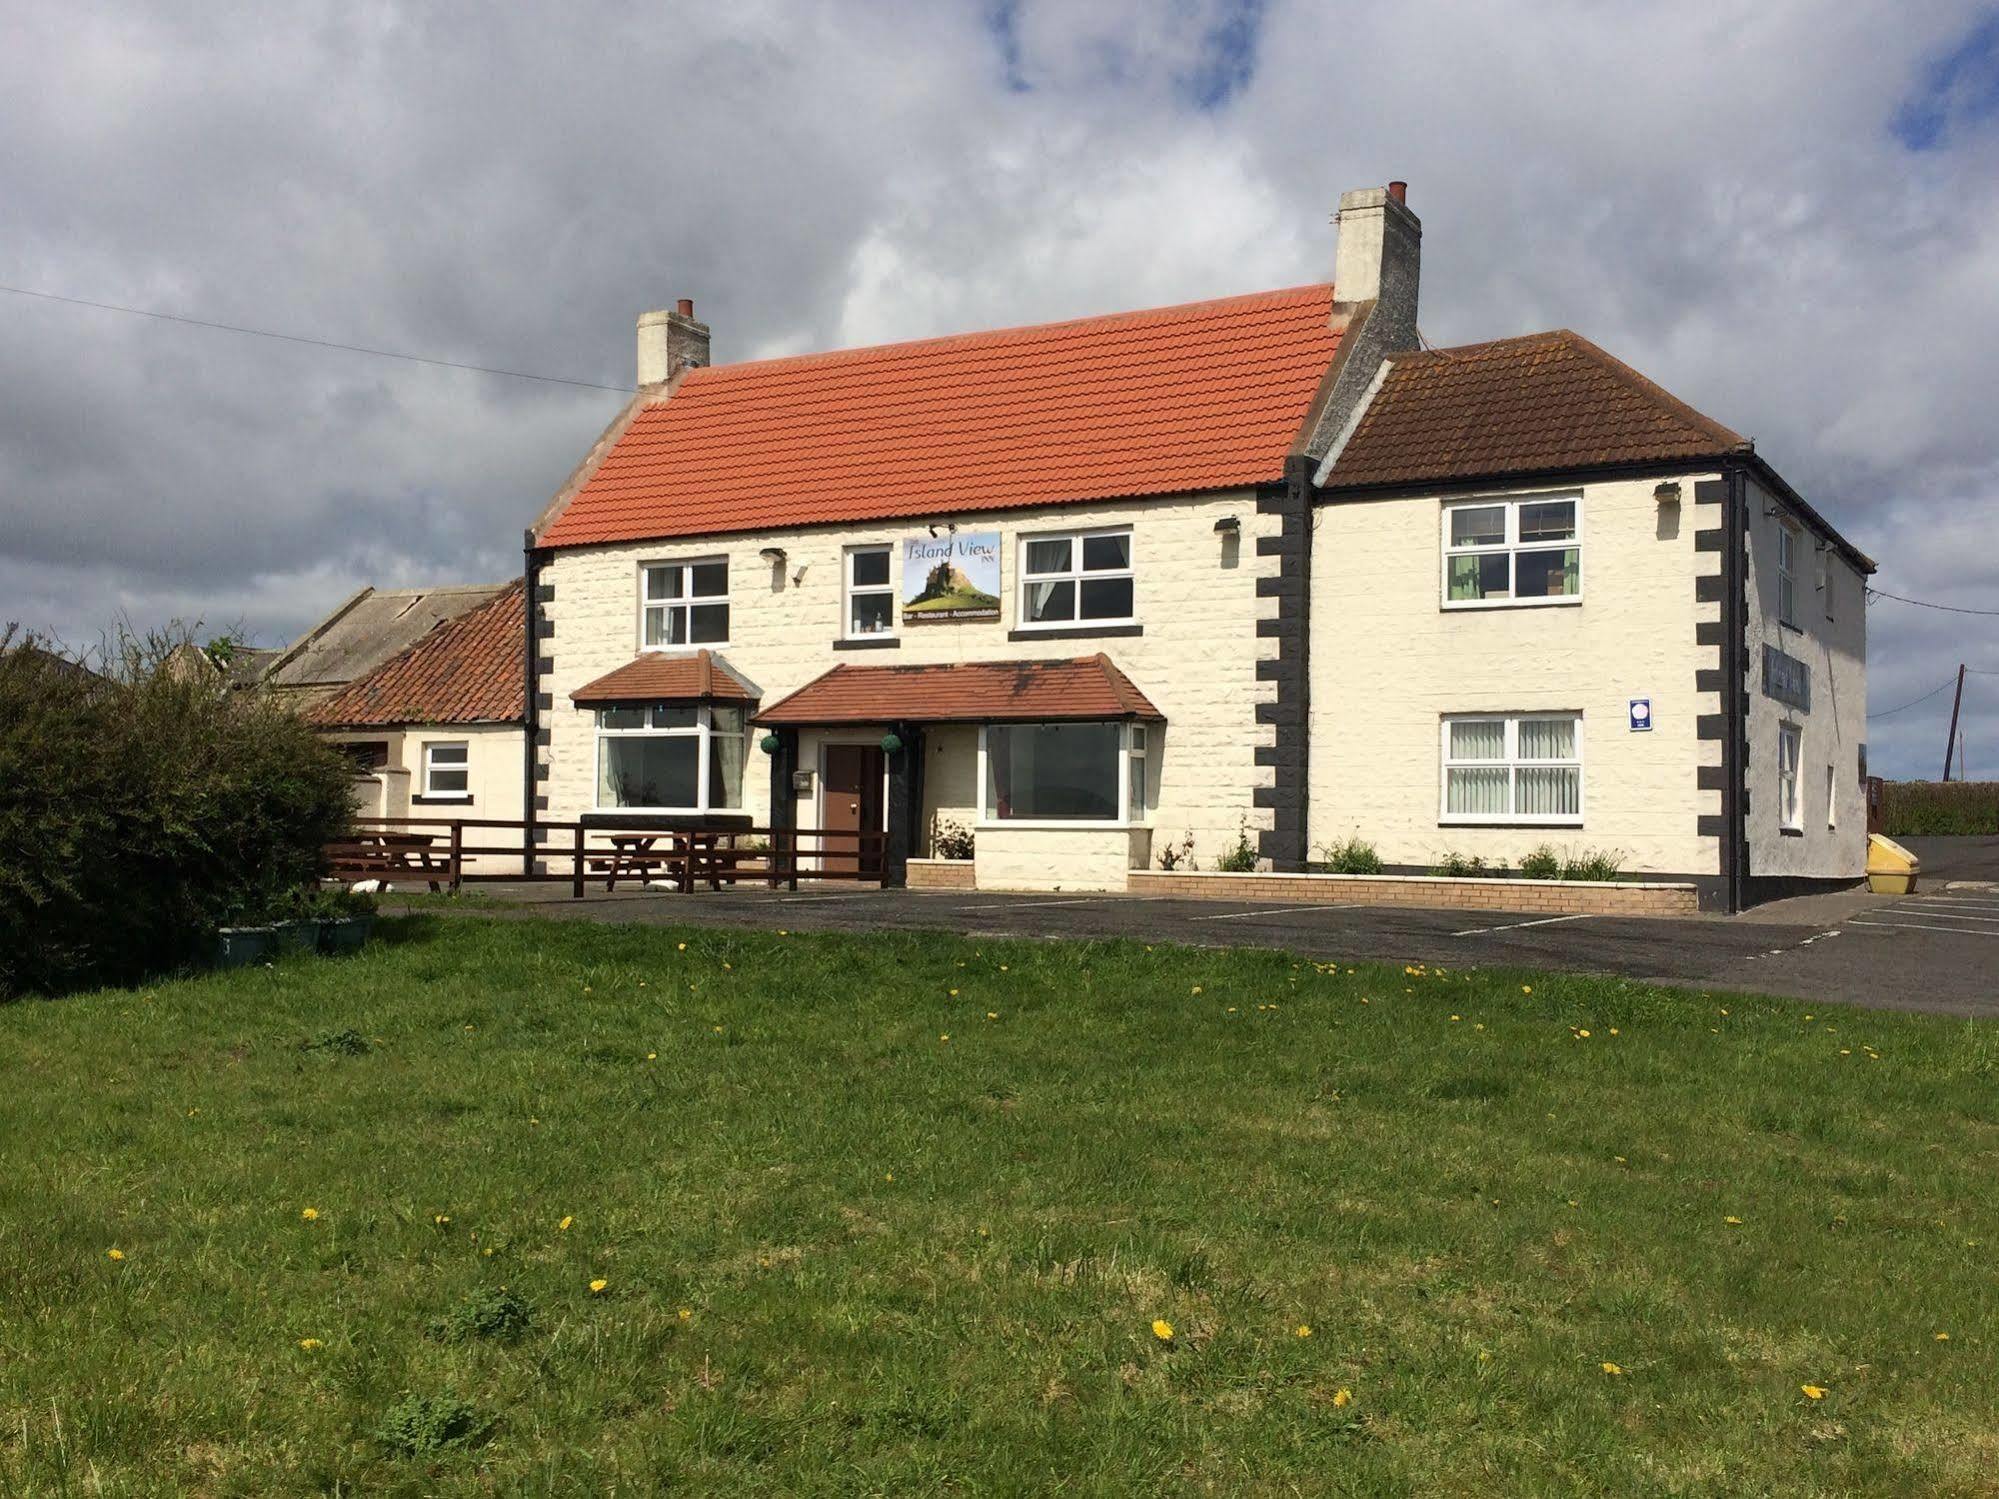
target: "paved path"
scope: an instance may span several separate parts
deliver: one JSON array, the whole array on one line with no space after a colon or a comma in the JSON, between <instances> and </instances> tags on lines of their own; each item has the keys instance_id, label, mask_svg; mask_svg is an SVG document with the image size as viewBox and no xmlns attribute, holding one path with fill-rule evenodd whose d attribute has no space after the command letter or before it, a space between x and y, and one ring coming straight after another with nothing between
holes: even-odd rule
<instances>
[{"instance_id":1,"label":"paved path","mask_svg":"<svg viewBox=\"0 0 1999 1499\"><path fill-rule=\"evenodd\" d=\"M640 923L806 930L937 930L974 937L1071 938L1123 937L1141 941L1280 948L1314 956L1615 974L1676 985L1750 990L1811 1000L1999 1018L1999 892L1942 889L1900 899L1849 894L1782 903L1741 918L1651 919L1515 914L1106 895L805 889L795 894L758 888L682 895L635 890L571 901L560 885L486 887L497 899L466 909L483 913Z\"/></svg>"}]
</instances>

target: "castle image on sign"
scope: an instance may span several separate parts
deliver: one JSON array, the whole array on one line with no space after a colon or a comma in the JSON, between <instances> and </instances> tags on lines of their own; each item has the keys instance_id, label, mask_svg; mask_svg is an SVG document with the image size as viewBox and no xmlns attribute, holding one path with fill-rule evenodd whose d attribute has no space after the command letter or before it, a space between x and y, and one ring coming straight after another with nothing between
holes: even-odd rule
<instances>
[{"instance_id":1,"label":"castle image on sign","mask_svg":"<svg viewBox=\"0 0 1999 1499\"><path fill-rule=\"evenodd\" d=\"M998 532L907 538L903 545L902 574L904 581L903 619L906 624L998 619L1000 613L999 546Z\"/></svg>"}]
</instances>

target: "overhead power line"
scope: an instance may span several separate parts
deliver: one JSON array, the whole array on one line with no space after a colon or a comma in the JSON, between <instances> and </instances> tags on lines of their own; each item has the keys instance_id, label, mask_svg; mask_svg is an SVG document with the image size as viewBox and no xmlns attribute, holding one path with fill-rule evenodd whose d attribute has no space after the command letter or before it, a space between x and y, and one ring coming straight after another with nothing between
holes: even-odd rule
<instances>
[{"instance_id":1,"label":"overhead power line","mask_svg":"<svg viewBox=\"0 0 1999 1499\"><path fill-rule=\"evenodd\" d=\"M1999 609L1980 609L1939 603L1906 597L1869 586L1867 592L1871 597L1884 598L1924 608L1962 614L1995 617L1999 617Z\"/></svg>"},{"instance_id":2,"label":"overhead power line","mask_svg":"<svg viewBox=\"0 0 1999 1499\"><path fill-rule=\"evenodd\" d=\"M1934 688L1917 698L1896 707L1867 715L1869 720L1881 718L1902 712L1934 697L1953 686L1958 680L1957 673L1953 674Z\"/></svg>"},{"instance_id":3,"label":"overhead power line","mask_svg":"<svg viewBox=\"0 0 1999 1499\"><path fill-rule=\"evenodd\" d=\"M590 389L630 393L631 388L501 368L375 348L91 300L0 284L0 292L38 299L215 330L433 366Z\"/></svg>"}]
</instances>

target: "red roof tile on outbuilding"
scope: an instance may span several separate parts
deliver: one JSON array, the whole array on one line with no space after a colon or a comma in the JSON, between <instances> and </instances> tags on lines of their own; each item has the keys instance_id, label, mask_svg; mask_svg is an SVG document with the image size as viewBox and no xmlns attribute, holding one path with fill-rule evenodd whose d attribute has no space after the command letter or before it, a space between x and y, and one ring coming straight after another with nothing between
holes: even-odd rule
<instances>
[{"instance_id":1,"label":"red roof tile on outbuilding","mask_svg":"<svg viewBox=\"0 0 1999 1499\"><path fill-rule=\"evenodd\" d=\"M442 622L413 644L305 712L305 720L320 728L380 727L413 724L524 723L524 635L523 584L516 579L486 603Z\"/></svg>"},{"instance_id":2,"label":"red roof tile on outbuilding","mask_svg":"<svg viewBox=\"0 0 1999 1499\"><path fill-rule=\"evenodd\" d=\"M563 547L1225 488L1277 480L1340 338L1331 321L1333 288L1322 284L1145 311L867 348L688 370L671 395L638 410L597 467L539 536L543 546Z\"/></svg>"},{"instance_id":3,"label":"red roof tile on outbuilding","mask_svg":"<svg viewBox=\"0 0 1999 1499\"><path fill-rule=\"evenodd\" d=\"M580 687L571 694L572 701L582 705L663 701L727 701L756 702L759 695L711 650L702 649L692 654L645 653L631 662Z\"/></svg>"},{"instance_id":4,"label":"red roof tile on outbuilding","mask_svg":"<svg viewBox=\"0 0 1999 1499\"><path fill-rule=\"evenodd\" d=\"M907 722L1016 722L1129 719L1163 722L1165 717L1104 654L1069 660L986 662L883 666L839 665L754 717L758 724L789 726Z\"/></svg>"}]
</instances>

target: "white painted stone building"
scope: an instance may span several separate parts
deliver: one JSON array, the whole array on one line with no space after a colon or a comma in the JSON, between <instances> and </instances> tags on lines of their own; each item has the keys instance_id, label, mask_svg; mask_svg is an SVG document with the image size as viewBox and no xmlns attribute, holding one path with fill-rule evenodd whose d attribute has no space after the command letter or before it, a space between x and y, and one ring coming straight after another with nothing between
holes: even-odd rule
<instances>
[{"instance_id":1,"label":"white painted stone building","mask_svg":"<svg viewBox=\"0 0 1999 1499\"><path fill-rule=\"evenodd\" d=\"M1452 855L1512 866L1538 845L1616 852L1627 877L1696 880L1707 903L1735 908L1797 881L1850 881L1863 867L1864 577L1873 567L1735 435L1571 333L1420 352L1415 331L1420 227L1395 185L1344 195L1335 282L1180 307L788 359L717 365L690 303L639 320L639 391L528 534L530 816L619 827L862 828L883 833L882 874L897 883L945 831L972 833L977 882L992 888L1108 889L1188 848L1204 868L1245 844L1262 867L1296 871L1349 834L1373 842L1392 869L1425 870Z\"/></svg>"}]
</instances>

